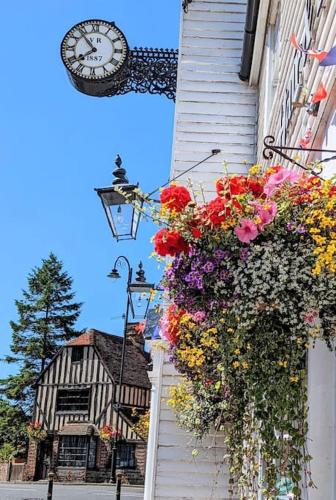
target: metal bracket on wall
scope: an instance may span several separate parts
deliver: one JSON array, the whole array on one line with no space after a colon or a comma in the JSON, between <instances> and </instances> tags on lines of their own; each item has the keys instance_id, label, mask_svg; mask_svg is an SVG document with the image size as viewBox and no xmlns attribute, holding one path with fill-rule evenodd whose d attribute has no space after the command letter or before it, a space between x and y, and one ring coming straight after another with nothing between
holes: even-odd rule
<instances>
[{"instance_id":1,"label":"metal bracket on wall","mask_svg":"<svg viewBox=\"0 0 336 500\"><path fill-rule=\"evenodd\" d=\"M130 50L129 57L125 68L122 73L118 82L114 82L113 87L104 94L108 96L125 94L129 92L157 94L164 95L169 99L175 100L176 93L178 54L178 49L136 48Z\"/></svg>"},{"instance_id":2,"label":"metal bracket on wall","mask_svg":"<svg viewBox=\"0 0 336 500\"><path fill-rule=\"evenodd\" d=\"M270 135L264 138L263 145L264 143L263 155L264 159L273 159L274 153L289 161L293 164L315 176L319 177L323 170L322 164L336 159L336 150L321 149L313 148L301 148L285 146L281 146L275 145L275 138ZM329 153L333 153L333 156L326 158L321 159L318 164L313 163L311 166L305 166L301 164L298 160L289 156L285 151L310 152Z\"/></svg>"}]
</instances>

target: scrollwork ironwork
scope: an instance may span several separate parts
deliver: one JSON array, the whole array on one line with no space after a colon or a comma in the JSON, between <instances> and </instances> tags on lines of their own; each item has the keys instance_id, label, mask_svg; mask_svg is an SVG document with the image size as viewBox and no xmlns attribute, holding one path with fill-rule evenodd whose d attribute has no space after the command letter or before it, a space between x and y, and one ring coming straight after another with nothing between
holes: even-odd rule
<instances>
[{"instance_id":1,"label":"scrollwork ironwork","mask_svg":"<svg viewBox=\"0 0 336 500\"><path fill-rule=\"evenodd\" d=\"M104 96L122 95L130 92L155 94L164 95L169 99L175 100L177 76L178 50L173 49L136 48L130 50L128 60L118 79L113 81L111 88L104 92Z\"/></svg>"},{"instance_id":2,"label":"scrollwork ironwork","mask_svg":"<svg viewBox=\"0 0 336 500\"><path fill-rule=\"evenodd\" d=\"M273 159L275 153L288 161L302 169L319 178L323 170L323 163L330 162L328 161L336 160L336 150L332 150L313 148L301 148L285 146L279 146L274 144L275 140L274 136L269 135L264 138L263 145L264 145L263 154L264 159ZM330 157L322 159L319 161L314 161L306 166L298 162L297 159L291 157L283 151L313 152L326 153L334 153L334 155Z\"/></svg>"},{"instance_id":3,"label":"scrollwork ironwork","mask_svg":"<svg viewBox=\"0 0 336 500\"><path fill-rule=\"evenodd\" d=\"M182 5L182 7L185 13L187 13L188 12L189 4L193 1L191 0L183 0Z\"/></svg>"}]
</instances>

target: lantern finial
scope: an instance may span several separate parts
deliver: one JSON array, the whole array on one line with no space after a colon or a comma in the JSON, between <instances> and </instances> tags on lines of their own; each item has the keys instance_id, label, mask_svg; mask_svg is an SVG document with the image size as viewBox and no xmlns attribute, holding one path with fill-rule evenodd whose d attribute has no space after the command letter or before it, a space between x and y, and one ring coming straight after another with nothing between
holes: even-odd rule
<instances>
[{"instance_id":1,"label":"lantern finial","mask_svg":"<svg viewBox=\"0 0 336 500\"><path fill-rule=\"evenodd\" d=\"M143 265L141 261L140 260L139 267L139 268L137 272L136 273L137 277L136 278L136 282L140 283L144 283L146 282L145 273L143 269Z\"/></svg>"},{"instance_id":2,"label":"lantern finial","mask_svg":"<svg viewBox=\"0 0 336 500\"><path fill-rule=\"evenodd\" d=\"M126 170L120 166L123 164L121 158L118 153L115 160L115 164L117 168L112 172L115 178L112 183L112 185L127 184L128 184L129 180L125 177L126 173Z\"/></svg>"}]
</instances>

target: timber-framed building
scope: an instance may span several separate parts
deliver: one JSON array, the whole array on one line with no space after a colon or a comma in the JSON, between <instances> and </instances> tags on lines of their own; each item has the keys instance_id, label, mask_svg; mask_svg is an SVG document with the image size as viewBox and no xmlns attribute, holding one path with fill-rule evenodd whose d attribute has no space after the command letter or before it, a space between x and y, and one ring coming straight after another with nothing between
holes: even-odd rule
<instances>
[{"instance_id":1,"label":"timber-framed building","mask_svg":"<svg viewBox=\"0 0 336 500\"><path fill-rule=\"evenodd\" d=\"M150 401L150 385L147 373L148 356L144 351L144 343L138 336L128 333L123 379L120 401L122 405L118 421L114 405L118 398L118 385L122 344L122 338L91 329L61 348L36 382L36 395L34 413L34 421L39 422L47 433L47 439L40 442L30 441L26 474L28 480L45 479L51 469L59 481L75 481L99 482L108 481L110 476L111 458L109 447L99 437L99 430L108 425L119 431L123 441L118 445L117 468L123 473L125 482L142 484L145 470L146 442L133 430L134 420L132 416L133 408L140 414L149 409Z\"/></svg>"}]
</instances>

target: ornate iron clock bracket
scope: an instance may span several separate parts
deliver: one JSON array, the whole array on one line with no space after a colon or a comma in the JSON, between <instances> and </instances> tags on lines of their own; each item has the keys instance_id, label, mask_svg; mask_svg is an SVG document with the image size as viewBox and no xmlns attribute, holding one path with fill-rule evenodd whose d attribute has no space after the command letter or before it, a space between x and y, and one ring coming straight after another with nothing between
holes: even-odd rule
<instances>
[{"instance_id":1,"label":"ornate iron clock bracket","mask_svg":"<svg viewBox=\"0 0 336 500\"><path fill-rule=\"evenodd\" d=\"M191 0L183 0L182 5L182 7L185 13L189 12L188 11L189 4L193 1Z\"/></svg>"},{"instance_id":2,"label":"ornate iron clock bracket","mask_svg":"<svg viewBox=\"0 0 336 500\"><path fill-rule=\"evenodd\" d=\"M274 153L289 161L293 164L315 176L319 177L323 170L322 164L336 159L336 150L321 149L313 148L302 148L283 146L274 145L276 139L270 135L264 138L263 145L264 143L263 155L264 159L273 159ZM301 165L296 159L291 157L283 151L313 152L328 153L333 153L334 155L330 157L322 159L318 164L312 164L312 167Z\"/></svg>"},{"instance_id":3,"label":"ornate iron clock bracket","mask_svg":"<svg viewBox=\"0 0 336 500\"><path fill-rule=\"evenodd\" d=\"M175 100L177 76L178 49L136 48L130 50L126 65L117 81L113 82L113 86L103 94L109 96L125 94L129 92L157 94L164 95L169 99Z\"/></svg>"}]
</instances>

